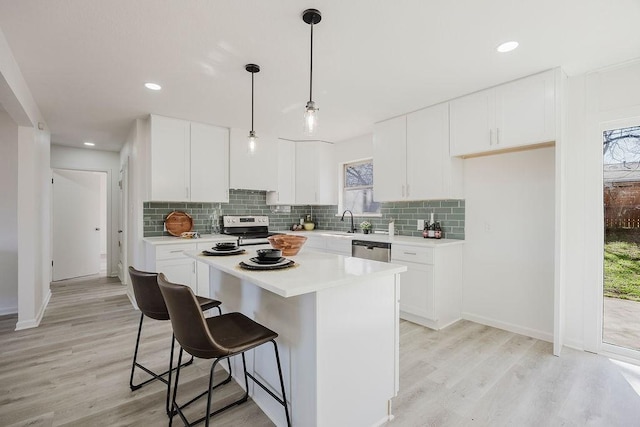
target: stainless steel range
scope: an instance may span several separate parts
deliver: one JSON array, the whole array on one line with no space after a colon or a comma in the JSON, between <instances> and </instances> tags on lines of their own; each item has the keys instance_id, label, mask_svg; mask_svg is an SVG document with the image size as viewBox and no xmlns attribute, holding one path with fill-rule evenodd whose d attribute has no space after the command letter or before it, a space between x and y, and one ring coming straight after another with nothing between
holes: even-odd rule
<instances>
[{"instance_id":1,"label":"stainless steel range","mask_svg":"<svg viewBox=\"0 0 640 427\"><path fill-rule=\"evenodd\" d=\"M238 237L238 246L264 244L268 243L267 237L274 235L283 233L269 232L269 220L268 216L233 216L227 215L223 217L223 229L221 233Z\"/></svg>"}]
</instances>

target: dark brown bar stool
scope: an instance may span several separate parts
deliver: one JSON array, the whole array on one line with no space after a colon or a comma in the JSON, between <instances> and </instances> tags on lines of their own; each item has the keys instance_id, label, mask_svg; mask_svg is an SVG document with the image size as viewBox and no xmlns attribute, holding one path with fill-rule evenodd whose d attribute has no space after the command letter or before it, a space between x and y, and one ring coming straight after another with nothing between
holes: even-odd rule
<instances>
[{"instance_id":1,"label":"dark brown bar stool","mask_svg":"<svg viewBox=\"0 0 640 427\"><path fill-rule=\"evenodd\" d=\"M275 340L278 334L254 321L240 313L235 312L209 318L205 318L198 306L197 300L190 287L171 283L161 272L158 277L158 283L168 309L175 337L180 345L178 364L170 414L170 427L174 413L178 414L186 426L193 426L205 420L205 427L209 426L210 417L239 404L246 402L248 398L248 378L250 378L284 407L288 426L291 425L287 403L282 372L278 350ZM213 385L214 371L218 362L240 354L242 358L246 391L242 398L211 413L212 391L224 383ZM210 369L209 388L180 407L176 401L183 350L195 357L214 360ZM244 353L270 341L274 347L282 394L282 400L247 371ZM187 420L182 411L186 407L207 394L207 404L206 415L191 423Z\"/></svg>"},{"instance_id":2,"label":"dark brown bar stool","mask_svg":"<svg viewBox=\"0 0 640 427\"><path fill-rule=\"evenodd\" d=\"M169 314L162 295L158 286L157 273L140 271L130 266L129 271L137 304L141 312L130 378L130 387L132 391L136 390L153 381L158 380L166 384L167 388L166 406L167 414L169 414L170 402L171 372L177 369L173 367L173 359L175 339L172 335L169 369L163 373L157 374L141 364L137 362L137 357L144 316L157 320L169 320ZM222 302L197 295L196 300L197 307L200 312L215 308L222 314L220 306ZM138 384L133 383L134 373L136 366L149 374L152 378ZM181 366L187 366L193 362L193 357L188 361ZM163 378L165 375L169 375L167 379ZM231 380L230 374L227 382Z\"/></svg>"}]
</instances>

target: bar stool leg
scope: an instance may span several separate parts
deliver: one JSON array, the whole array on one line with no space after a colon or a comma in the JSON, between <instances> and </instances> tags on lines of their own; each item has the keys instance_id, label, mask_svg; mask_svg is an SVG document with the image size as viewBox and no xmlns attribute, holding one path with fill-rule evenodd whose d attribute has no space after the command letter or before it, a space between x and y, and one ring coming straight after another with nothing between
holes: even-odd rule
<instances>
[{"instance_id":1,"label":"bar stool leg","mask_svg":"<svg viewBox=\"0 0 640 427\"><path fill-rule=\"evenodd\" d=\"M291 427L291 423L288 408L283 377L280 360L278 348L275 340L271 340L274 346L274 350L275 352L278 370L282 393L282 399L286 417L287 422L287 426Z\"/></svg>"},{"instance_id":2,"label":"bar stool leg","mask_svg":"<svg viewBox=\"0 0 640 427\"><path fill-rule=\"evenodd\" d=\"M130 389L133 391L139 389L143 384L134 385L133 382L134 374L137 358L141 333L142 326L144 317L144 313L141 313L136 343L135 347L133 360L131 369L130 380Z\"/></svg>"}]
</instances>

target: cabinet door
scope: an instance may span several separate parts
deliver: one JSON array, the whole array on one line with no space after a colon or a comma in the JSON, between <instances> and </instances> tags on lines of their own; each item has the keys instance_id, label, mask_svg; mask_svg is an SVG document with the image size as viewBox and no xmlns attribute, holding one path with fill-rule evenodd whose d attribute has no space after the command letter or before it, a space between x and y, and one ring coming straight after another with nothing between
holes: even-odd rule
<instances>
[{"instance_id":1,"label":"cabinet door","mask_svg":"<svg viewBox=\"0 0 640 427\"><path fill-rule=\"evenodd\" d=\"M156 262L157 273L164 273L169 281L178 284L187 285L192 289L194 293L197 293L196 274L196 261L190 258L185 257L180 259L164 260Z\"/></svg>"},{"instance_id":2,"label":"cabinet door","mask_svg":"<svg viewBox=\"0 0 640 427\"><path fill-rule=\"evenodd\" d=\"M337 205L337 178L338 170L334 155L334 148L332 144L321 142L314 142L317 163L316 176L316 204L325 205Z\"/></svg>"},{"instance_id":3,"label":"cabinet door","mask_svg":"<svg viewBox=\"0 0 640 427\"><path fill-rule=\"evenodd\" d=\"M460 156L480 153L490 150L494 141L495 103L493 88L450 101L450 156Z\"/></svg>"},{"instance_id":4,"label":"cabinet door","mask_svg":"<svg viewBox=\"0 0 640 427\"><path fill-rule=\"evenodd\" d=\"M189 201L190 181L189 171L190 165L190 127L189 122L181 120L151 115L151 145L150 149L151 165L150 200L157 201Z\"/></svg>"},{"instance_id":5,"label":"cabinet door","mask_svg":"<svg viewBox=\"0 0 640 427\"><path fill-rule=\"evenodd\" d=\"M553 70L512 82L495 88L496 98L496 144L495 148L500 149L527 145L551 141L555 140L555 76Z\"/></svg>"},{"instance_id":6,"label":"cabinet door","mask_svg":"<svg viewBox=\"0 0 640 427\"><path fill-rule=\"evenodd\" d=\"M196 262L196 289L195 293L200 296L209 297L210 295L209 270L209 266L202 262ZM198 243L196 246L197 251L206 250L214 246L215 246L216 242L209 242L205 243Z\"/></svg>"},{"instance_id":7,"label":"cabinet door","mask_svg":"<svg viewBox=\"0 0 640 427\"><path fill-rule=\"evenodd\" d=\"M406 122L406 115L374 124L373 145L374 195L375 200L380 202L402 200L406 198L406 174L405 170L407 157L406 144L407 129Z\"/></svg>"},{"instance_id":8,"label":"cabinet door","mask_svg":"<svg viewBox=\"0 0 640 427\"><path fill-rule=\"evenodd\" d=\"M404 265L408 267L408 271L402 274L401 281L400 304L400 310L414 315L423 317L427 319L436 321L435 306L435 296L433 274L433 265L422 264L403 262L392 260L393 263Z\"/></svg>"},{"instance_id":9,"label":"cabinet door","mask_svg":"<svg viewBox=\"0 0 640 427\"><path fill-rule=\"evenodd\" d=\"M318 161L315 157L316 153L316 148L314 142L296 142L295 158L296 160L295 200L296 204L317 204L318 200L318 195L316 186L318 170Z\"/></svg>"},{"instance_id":10,"label":"cabinet door","mask_svg":"<svg viewBox=\"0 0 640 427\"><path fill-rule=\"evenodd\" d=\"M251 154L248 150L248 130L232 128L230 132L230 152L229 156L230 170L230 188L268 191L277 189L277 163L276 159L277 145L277 139L266 135L258 135L258 140L255 151Z\"/></svg>"},{"instance_id":11,"label":"cabinet door","mask_svg":"<svg viewBox=\"0 0 640 427\"><path fill-rule=\"evenodd\" d=\"M191 191L190 200L194 202L228 202L228 190L229 186L228 161L229 140L228 129L197 123L191 123L191 167L190 171Z\"/></svg>"},{"instance_id":12,"label":"cabinet door","mask_svg":"<svg viewBox=\"0 0 640 427\"><path fill-rule=\"evenodd\" d=\"M279 139L277 145L277 190L268 192L266 197L268 205L272 205L283 204L288 205L295 204L295 154L296 146L295 142L286 140Z\"/></svg>"},{"instance_id":13,"label":"cabinet door","mask_svg":"<svg viewBox=\"0 0 640 427\"><path fill-rule=\"evenodd\" d=\"M406 170L407 176L407 199L414 200L437 199L449 197L445 192L445 168L447 171L450 160L448 155L449 137L448 104L440 104L407 115L407 166Z\"/></svg>"}]
</instances>

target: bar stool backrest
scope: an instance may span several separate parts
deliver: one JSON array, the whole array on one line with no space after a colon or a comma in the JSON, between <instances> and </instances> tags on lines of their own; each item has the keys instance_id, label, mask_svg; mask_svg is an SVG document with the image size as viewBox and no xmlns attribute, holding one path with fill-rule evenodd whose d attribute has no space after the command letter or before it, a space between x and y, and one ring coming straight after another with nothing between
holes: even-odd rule
<instances>
[{"instance_id":1,"label":"bar stool backrest","mask_svg":"<svg viewBox=\"0 0 640 427\"><path fill-rule=\"evenodd\" d=\"M157 278L159 274L155 273L141 271L129 266L129 272L131 279L133 289L137 304L142 313L151 318L158 320L169 320L169 314L163 297L158 286Z\"/></svg>"},{"instance_id":2,"label":"bar stool backrest","mask_svg":"<svg viewBox=\"0 0 640 427\"><path fill-rule=\"evenodd\" d=\"M183 349L193 356L207 359L220 357L229 353L215 342L210 333L203 313L199 306L196 298L191 289L187 286L169 282L161 272L158 276L158 283L169 313L175 337Z\"/></svg>"}]
</instances>

